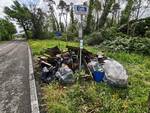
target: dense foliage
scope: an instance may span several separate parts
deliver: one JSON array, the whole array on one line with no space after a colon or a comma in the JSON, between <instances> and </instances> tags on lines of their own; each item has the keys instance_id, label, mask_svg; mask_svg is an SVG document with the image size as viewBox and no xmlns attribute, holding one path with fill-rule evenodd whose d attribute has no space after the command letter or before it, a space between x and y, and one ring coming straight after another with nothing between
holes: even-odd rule
<instances>
[{"instance_id":1,"label":"dense foliage","mask_svg":"<svg viewBox=\"0 0 150 113\"><path fill-rule=\"evenodd\" d=\"M142 54L150 55L150 38L144 37L143 38L139 37L133 37L117 32L116 29L112 28L104 30L103 30L100 32L95 32L90 35L91 36L85 37L86 41L87 44L90 45L96 45L101 48L104 48L111 51L121 51L130 52L134 52Z\"/></svg>"},{"instance_id":2,"label":"dense foliage","mask_svg":"<svg viewBox=\"0 0 150 113\"><path fill-rule=\"evenodd\" d=\"M17 33L16 32L16 29L13 23L5 19L0 19L0 40L9 40L13 38L13 34Z\"/></svg>"}]
</instances>

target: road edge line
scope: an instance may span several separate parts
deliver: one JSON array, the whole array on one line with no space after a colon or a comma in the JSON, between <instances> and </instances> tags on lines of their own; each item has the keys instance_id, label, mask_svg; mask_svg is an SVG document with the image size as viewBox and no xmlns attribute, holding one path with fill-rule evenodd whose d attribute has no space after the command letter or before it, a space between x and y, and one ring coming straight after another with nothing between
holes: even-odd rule
<instances>
[{"instance_id":1,"label":"road edge line","mask_svg":"<svg viewBox=\"0 0 150 113\"><path fill-rule=\"evenodd\" d=\"M39 105L37 96L37 92L36 87L34 73L33 66L33 62L31 50L29 45L28 46L29 63L29 78L30 90L30 94L31 108L31 113L40 113L39 109Z\"/></svg>"}]
</instances>

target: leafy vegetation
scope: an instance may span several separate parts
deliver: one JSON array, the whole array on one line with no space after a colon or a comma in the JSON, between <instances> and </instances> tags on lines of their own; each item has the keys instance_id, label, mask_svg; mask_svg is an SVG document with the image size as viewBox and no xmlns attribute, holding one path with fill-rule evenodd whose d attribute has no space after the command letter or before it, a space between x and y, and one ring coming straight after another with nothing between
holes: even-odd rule
<instances>
[{"instance_id":1,"label":"leafy vegetation","mask_svg":"<svg viewBox=\"0 0 150 113\"><path fill-rule=\"evenodd\" d=\"M56 81L53 82L48 85L44 84L45 85L41 85L42 93L42 99L44 102L46 110L49 113L88 113L92 112L97 113L146 113L148 110L147 104L148 94L150 90L150 62L149 64L150 57L136 54L131 54L123 52L109 52L105 51L105 54L110 57L115 59L124 65L128 72L129 78L129 84L127 89L119 89L111 87L104 83L96 83L92 80L90 81L86 81L79 79L83 74L84 76L84 72L80 72L74 76L78 79L74 85L70 86L63 87ZM29 43L32 48L32 49L34 56L39 56L42 50L46 48L52 47L56 45L59 45L59 41L55 40L29 40ZM89 50L95 53L96 53L102 50L95 47L85 47ZM65 47L67 43L62 41L60 41L60 45L62 49L65 49ZM70 42L67 44L74 46L78 46L78 43L74 43ZM40 77L40 75L36 70L36 76Z\"/></svg>"},{"instance_id":2,"label":"leafy vegetation","mask_svg":"<svg viewBox=\"0 0 150 113\"><path fill-rule=\"evenodd\" d=\"M16 29L13 23L12 23L8 20L4 19L0 19L0 40L9 40L13 38L13 34L17 33L16 32Z\"/></svg>"},{"instance_id":3,"label":"leafy vegetation","mask_svg":"<svg viewBox=\"0 0 150 113\"><path fill-rule=\"evenodd\" d=\"M132 37L121 33L117 33L117 30L114 28L108 28L110 29L101 30L101 32L95 32L90 35L86 37L85 36L86 42L89 45L96 45L100 48L102 48L112 51L120 51L131 52L129 53L133 52L147 55L150 55L150 39L146 37L140 38L142 37ZM148 35L148 32L147 33Z\"/></svg>"}]
</instances>

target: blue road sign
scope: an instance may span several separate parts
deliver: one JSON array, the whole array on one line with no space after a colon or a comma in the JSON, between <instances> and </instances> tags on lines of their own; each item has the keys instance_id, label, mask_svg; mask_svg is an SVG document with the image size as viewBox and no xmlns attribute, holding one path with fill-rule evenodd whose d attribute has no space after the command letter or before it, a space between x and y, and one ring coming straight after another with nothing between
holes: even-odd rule
<instances>
[{"instance_id":1,"label":"blue road sign","mask_svg":"<svg viewBox=\"0 0 150 113\"><path fill-rule=\"evenodd\" d=\"M76 14L81 15L87 15L88 11L88 7L83 5L75 5L74 8Z\"/></svg>"},{"instance_id":2,"label":"blue road sign","mask_svg":"<svg viewBox=\"0 0 150 113\"><path fill-rule=\"evenodd\" d=\"M55 35L60 38L62 36L61 32L55 32Z\"/></svg>"}]
</instances>

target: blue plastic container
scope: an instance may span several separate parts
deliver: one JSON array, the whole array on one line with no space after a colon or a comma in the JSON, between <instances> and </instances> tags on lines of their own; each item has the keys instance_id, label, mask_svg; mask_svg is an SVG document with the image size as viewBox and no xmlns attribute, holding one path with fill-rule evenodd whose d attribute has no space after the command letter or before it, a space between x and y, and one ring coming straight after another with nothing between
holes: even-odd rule
<instances>
[{"instance_id":1,"label":"blue plastic container","mask_svg":"<svg viewBox=\"0 0 150 113\"><path fill-rule=\"evenodd\" d=\"M100 82L104 80L103 79L105 75L105 73L103 72L98 71L94 71L93 74L93 78L96 82Z\"/></svg>"}]
</instances>

